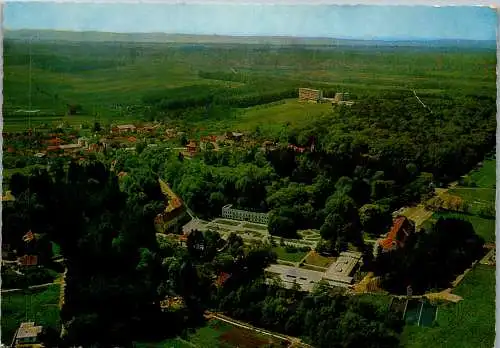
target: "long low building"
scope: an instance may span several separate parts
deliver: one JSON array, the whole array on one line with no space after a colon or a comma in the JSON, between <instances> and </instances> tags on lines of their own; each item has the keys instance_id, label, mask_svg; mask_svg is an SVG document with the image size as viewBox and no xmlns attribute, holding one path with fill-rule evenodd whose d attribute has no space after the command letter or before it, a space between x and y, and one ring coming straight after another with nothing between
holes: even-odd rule
<instances>
[{"instance_id":1,"label":"long low building","mask_svg":"<svg viewBox=\"0 0 500 348\"><path fill-rule=\"evenodd\" d=\"M322 280L323 276L322 272L299 268L285 265L277 264L272 264L265 270L268 272L279 276L283 284L287 288L291 288L295 282L300 286L302 290L308 291L312 291L315 284Z\"/></svg>"},{"instance_id":2,"label":"long low building","mask_svg":"<svg viewBox=\"0 0 500 348\"><path fill-rule=\"evenodd\" d=\"M266 268L266 272L279 277L285 287L290 288L296 283L302 290L311 292L314 287L314 285L322 280L331 286L349 288L353 283L353 274L361 258L361 253L346 252L342 252L335 263L334 263L324 272L317 271L278 264L274 264Z\"/></svg>"}]
</instances>

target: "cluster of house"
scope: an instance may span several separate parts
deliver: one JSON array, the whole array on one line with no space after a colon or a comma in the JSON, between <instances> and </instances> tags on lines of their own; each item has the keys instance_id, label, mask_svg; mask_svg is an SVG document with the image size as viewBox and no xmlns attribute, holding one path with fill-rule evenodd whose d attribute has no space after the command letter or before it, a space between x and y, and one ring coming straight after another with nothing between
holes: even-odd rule
<instances>
[{"instance_id":1,"label":"cluster of house","mask_svg":"<svg viewBox=\"0 0 500 348\"><path fill-rule=\"evenodd\" d=\"M126 124L124 125L117 125L111 128L110 133L112 134L133 133L138 132L136 133L149 134L156 134L156 133L160 127L159 123L154 125L149 125L138 127L132 124Z\"/></svg>"},{"instance_id":2,"label":"cluster of house","mask_svg":"<svg viewBox=\"0 0 500 348\"><path fill-rule=\"evenodd\" d=\"M216 152L219 148L219 142L223 142L226 141L230 143L241 143L244 138L244 134L237 132L226 132L226 134L217 136L216 135L202 136L199 142L195 140L190 140L186 146L186 152L183 154L192 157L197 154L199 150L206 150L208 144L212 144Z\"/></svg>"},{"instance_id":3,"label":"cluster of house","mask_svg":"<svg viewBox=\"0 0 500 348\"><path fill-rule=\"evenodd\" d=\"M89 146L88 139L84 137L78 138L76 143L67 144L63 144L63 140L58 137L54 137L46 141L47 146L46 149L39 152L34 155L37 157L43 157L50 153L58 152L57 153L61 152L68 154L76 152L83 150L88 150Z\"/></svg>"}]
</instances>

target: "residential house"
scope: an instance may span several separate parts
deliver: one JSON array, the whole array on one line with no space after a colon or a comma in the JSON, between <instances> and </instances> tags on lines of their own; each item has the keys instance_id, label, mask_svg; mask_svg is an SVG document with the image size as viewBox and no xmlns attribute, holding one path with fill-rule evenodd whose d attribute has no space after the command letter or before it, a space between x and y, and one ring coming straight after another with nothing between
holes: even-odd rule
<instances>
[{"instance_id":1,"label":"residential house","mask_svg":"<svg viewBox=\"0 0 500 348\"><path fill-rule=\"evenodd\" d=\"M34 255L24 255L20 257L19 257L17 261L20 266L24 266L26 267L30 266L34 266L38 265L38 256Z\"/></svg>"},{"instance_id":2,"label":"residential house","mask_svg":"<svg viewBox=\"0 0 500 348\"><path fill-rule=\"evenodd\" d=\"M243 133L235 132L227 132L226 134L226 138L227 140L240 141L242 140L244 134Z\"/></svg>"},{"instance_id":3,"label":"residential house","mask_svg":"<svg viewBox=\"0 0 500 348\"><path fill-rule=\"evenodd\" d=\"M16 332L13 342L12 347L19 348L28 348L41 347L39 340L39 336L42 331L42 326L35 326L35 322L23 322L20 326Z\"/></svg>"},{"instance_id":4,"label":"residential house","mask_svg":"<svg viewBox=\"0 0 500 348\"><path fill-rule=\"evenodd\" d=\"M135 132L137 128L133 125L129 124L127 125L117 125L117 126L112 128L111 131L111 133L122 133L131 132Z\"/></svg>"},{"instance_id":5,"label":"residential house","mask_svg":"<svg viewBox=\"0 0 500 348\"><path fill-rule=\"evenodd\" d=\"M165 132L165 136L170 139L176 137L176 133L175 129L169 128L171 129L166 129Z\"/></svg>"},{"instance_id":6,"label":"residential house","mask_svg":"<svg viewBox=\"0 0 500 348\"><path fill-rule=\"evenodd\" d=\"M162 192L166 198L167 204L164 211L157 216L155 220L156 224L161 225L163 232L178 228L186 215L186 210L182 201L173 191L168 185L167 183L160 179L159 181Z\"/></svg>"},{"instance_id":7,"label":"residential house","mask_svg":"<svg viewBox=\"0 0 500 348\"><path fill-rule=\"evenodd\" d=\"M79 144L68 144L66 145L60 145L59 148L60 149L67 153L69 152L73 152L77 151L81 149L81 145Z\"/></svg>"},{"instance_id":8,"label":"residential house","mask_svg":"<svg viewBox=\"0 0 500 348\"><path fill-rule=\"evenodd\" d=\"M376 247L375 245L376 250L375 254L378 254L379 251L384 252L388 252L399 248L403 248L409 236L415 233L415 224L405 216L398 216L393 222L393 224L389 232L385 236L384 238L377 240Z\"/></svg>"},{"instance_id":9,"label":"residential house","mask_svg":"<svg viewBox=\"0 0 500 348\"><path fill-rule=\"evenodd\" d=\"M300 147L290 144L288 145L288 149L290 149L294 151L294 152L301 153L305 152L306 148Z\"/></svg>"},{"instance_id":10,"label":"residential house","mask_svg":"<svg viewBox=\"0 0 500 348\"><path fill-rule=\"evenodd\" d=\"M198 147L196 142L192 140L186 145L186 148L189 155L194 156L192 155L196 154L197 150Z\"/></svg>"}]
</instances>

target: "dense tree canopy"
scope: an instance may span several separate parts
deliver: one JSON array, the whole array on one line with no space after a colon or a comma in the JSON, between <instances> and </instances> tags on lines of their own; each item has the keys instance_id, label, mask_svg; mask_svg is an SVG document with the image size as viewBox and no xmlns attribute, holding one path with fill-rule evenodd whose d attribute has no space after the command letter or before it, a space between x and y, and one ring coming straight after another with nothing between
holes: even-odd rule
<instances>
[{"instance_id":1,"label":"dense tree canopy","mask_svg":"<svg viewBox=\"0 0 500 348\"><path fill-rule=\"evenodd\" d=\"M441 289L449 287L451 282L462 272L481 256L483 250L484 240L476 234L470 222L458 219L444 219L440 218L430 230L414 234L406 243L405 248L381 254L377 259L375 267L377 273L383 275L384 286L393 292L406 293L406 286L411 285L415 294L431 289Z\"/></svg>"}]
</instances>

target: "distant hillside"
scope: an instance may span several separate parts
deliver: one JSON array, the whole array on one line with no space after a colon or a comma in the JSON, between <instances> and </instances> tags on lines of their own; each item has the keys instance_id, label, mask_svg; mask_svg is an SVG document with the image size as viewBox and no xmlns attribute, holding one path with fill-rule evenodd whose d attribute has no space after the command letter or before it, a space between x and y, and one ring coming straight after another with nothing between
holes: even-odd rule
<instances>
[{"instance_id":1,"label":"distant hillside","mask_svg":"<svg viewBox=\"0 0 500 348\"><path fill-rule=\"evenodd\" d=\"M239 36L199 35L155 33L119 33L88 31L82 32L43 30L4 30L4 38L12 40L25 40L36 34L41 41L99 42L135 42L148 43L223 44L244 44L294 46L349 46L406 47L453 48L496 49L496 41L452 40L358 40L327 38L311 38L266 36L251 36L245 37Z\"/></svg>"}]
</instances>

